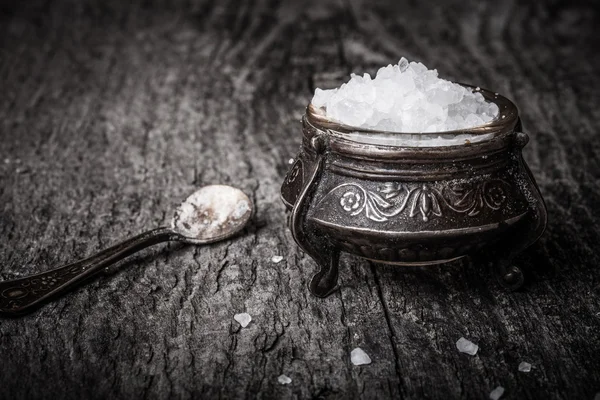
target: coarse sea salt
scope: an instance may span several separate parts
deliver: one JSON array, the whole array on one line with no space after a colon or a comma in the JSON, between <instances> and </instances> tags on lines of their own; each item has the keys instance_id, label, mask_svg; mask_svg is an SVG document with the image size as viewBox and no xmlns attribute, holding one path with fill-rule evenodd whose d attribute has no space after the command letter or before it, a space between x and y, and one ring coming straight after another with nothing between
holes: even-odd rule
<instances>
[{"instance_id":1,"label":"coarse sea salt","mask_svg":"<svg viewBox=\"0 0 600 400\"><path fill-rule=\"evenodd\" d=\"M217 236L223 228L228 225L234 225L250 211L251 207L247 198L240 198L238 190L229 186L217 185L205 187L195 192L186 199L177 209L174 217L172 221L172 228L178 232L189 238L199 238L205 236Z\"/></svg>"},{"instance_id":2,"label":"coarse sea salt","mask_svg":"<svg viewBox=\"0 0 600 400\"><path fill-rule=\"evenodd\" d=\"M504 393L505 389L501 386L499 386L490 392L489 397L492 400L497 400L501 398Z\"/></svg>"},{"instance_id":3,"label":"coarse sea salt","mask_svg":"<svg viewBox=\"0 0 600 400\"><path fill-rule=\"evenodd\" d=\"M532 366L530 363L526 362L521 362L518 367L518 370L521 372L526 372L526 373L531 371Z\"/></svg>"},{"instance_id":4,"label":"coarse sea salt","mask_svg":"<svg viewBox=\"0 0 600 400\"><path fill-rule=\"evenodd\" d=\"M337 89L325 90L317 88L312 101L313 106L323 109L326 117L334 121L355 127L381 131L396 132L425 133L462 130L483 125L497 118L499 114L498 106L494 103L486 101L478 88L474 90L438 77L437 70L429 70L422 63L409 62L403 57L397 65L390 65L380 68L373 80L366 72L362 77L353 73L350 80ZM425 139L444 139L438 135L424 135Z\"/></svg>"},{"instance_id":5,"label":"coarse sea salt","mask_svg":"<svg viewBox=\"0 0 600 400\"><path fill-rule=\"evenodd\" d=\"M369 356L360 348L356 348L351 351L351 360L352 364L359 366L362 365L367 365L371 363L371 360Z\"/></svg>"},{"instance_id":6,"label":"coarse sea salt","mask_svg":"<svg viewBox=\"0 0 600 400\"><path fill-rule=\"evenodd\" d=\"M282 374L277 379L280 384L285 385L290 384L292 381L292 379L287 376L288 375Z\"/></svg>"},{"instance_id":7,"label":"coarse sea salt","mask_svg":"<svg viewBox=\"0 0 600 400\"><path fill-rule=\"evenodd\" d=\"M251 316L247 313L239 313L241 314L236 314L234 315L234 319L239 323L242 328L243 328L247 327L252 320Z\"/></svg>"},{"instance_id":8,"label":"coarse sea salt","mask_svg":"<svg viewBox=\"0 0 600 400\"><path fill-rule=\"evenodd\" d=\"M282 261L283 260L283 256L277 255L275 256L273 256L271 260L274 263L278 263Z\"/></svg>"},{"instance_id":9,"label":"coarse sea salt","mask_svg":"<svg viewBox=\"0 0 600 400\"><path fill-rule=\"evenodd\" d=\"M465 353L471 355L475 355L477 352L479 347L475 344L468 340L463 337L461 337L456 343L456 347L461 353Z\"/></svg>"}]
</instances>

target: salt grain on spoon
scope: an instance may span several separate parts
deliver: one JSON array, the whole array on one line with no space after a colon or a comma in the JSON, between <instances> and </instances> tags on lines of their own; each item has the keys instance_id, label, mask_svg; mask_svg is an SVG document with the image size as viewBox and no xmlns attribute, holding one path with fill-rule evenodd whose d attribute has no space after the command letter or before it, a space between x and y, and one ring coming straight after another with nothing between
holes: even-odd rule
<instances>
[{"instance_id":1,"label":"salt grain on spoon","mask_svg":"<svg viewBox=\"0 0 600 400\"><path fill-rule=\"evenodd\" d=\"M231 228L239 225L239 220L248 216L251 211L251 204L247 196L235 188L223 185L213 185L200 189L187 198L178 208L172 221L172 228L187 238L193 238L197 241L215 241L228 234Z\"/></svg>"}]
</instances>

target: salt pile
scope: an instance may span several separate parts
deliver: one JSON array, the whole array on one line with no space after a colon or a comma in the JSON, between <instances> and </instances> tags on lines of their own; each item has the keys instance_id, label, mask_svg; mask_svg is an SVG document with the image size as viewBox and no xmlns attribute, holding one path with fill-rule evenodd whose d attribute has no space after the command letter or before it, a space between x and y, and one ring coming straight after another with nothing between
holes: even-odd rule
<instances>
[{"instance_id":1,"label":"salt pile","mask_svg":"<svg viewBox=\"0 0 600 400\"><path fill-rule=\"evenodd\" d=\"M496 400L500 399L502 395L503 395L505 390L502 386L497 386L491 393L490 391L489 398L492 400Z\"/></svg>"},{"instance_id":2,"label":"salt pile","mask_svg":"<svg viewBox=\"0 0 600 400\"><path fill-rule=\"evenodd\" d=\"M311 103L318 108L323 107L328 118L351 126L384 131L421 133L426 132L439 132L464 129L480 126L495 119L499 113L498 105L486 101L478 90L473 91L458 84L439 78L437 70L429 70L422 63L409 62L403 57L397 65L390 65L380 68L375 78L366 73L362 76L352 74L350 80L337 89L325 90L317 88Z\"/></svg>"},{"instance_id":3,"label":"salt pile","mask_svg":"<svg viewBox=\"0 0 600 400\"><path fill-rule=\"evenodd\" d=\"M459 351L470 355L475 355L477 352L479 347L475 344L468 340L463 337L462 337L456 342L456 346Z\"/></svg>"},{"instance_id":4,"label":"salt pile","mask_svg":"<svg viewBox=\"0 0 600 400\"><path fill-rule=\"evenodd\" d=\"M518 367L518 370L521 372L530 372L532 367L532 366L530 363L526 362L521 362Z\"/></svg>"},{"instance_id":5,"label":"salt pile","mask_svg":"<svg viewBox=\"0 0 600 400\"><path fill-rule=\"evenodd\" d=\"M250 315L247 313L239 313L241 314L236 314L235 313L234 318L241 326L243 328L247 327L249 323L250 323L252 319Z\"/></svg>"},{"instance_id":6,"label":"salt pile","mask_svg":"<svg viewBox=\"0 0 600 400\"><path fill-rule=\"evenodd\" d=\"M287 376L283 374L277 378L279 383L283 385L286 385L291 383L292 381L292 379Z\"/></svg>"},{"instance_id":7,"label":"salt pile","mask_svg":"<svg viewBox=\"0 0 600 400\"><path fill-rule=\"evenodd\" d=\"M359 348L355 348L355 349L351 351L351 360L352 364L359 366L360 365L366 365L371 363L371 359L370 358L363 350Z\"/></svg>"}]
</instances>

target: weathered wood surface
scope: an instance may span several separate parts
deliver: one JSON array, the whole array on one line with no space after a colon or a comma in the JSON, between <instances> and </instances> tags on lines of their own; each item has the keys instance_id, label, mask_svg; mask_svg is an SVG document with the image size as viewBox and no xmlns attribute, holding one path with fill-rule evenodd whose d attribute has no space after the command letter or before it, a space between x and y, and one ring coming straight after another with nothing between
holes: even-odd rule
<instances>
[{"instance_id":1,"label":"weathered wood surface","mask_svg":"<svg viewBox=\"0 0 600 400\"><path fill-rule=\"evenodd\" d=\"M206 247L157 246L68 295L21 319L0 320L0 398L9 398L377 398L485 398L498 384L507 388L504 398L591 399L600 389L600 223L599 55L594 46L600 19L592 2L484 2L465 0L438 3L410 1L316 1L309 3L289 1L69 1L1 2L0 21L0 279L10 279L57 266L87 255L124 237L168 222L170 210L198 185L230 182L250 194L257 207L256 218L241 238ZM401 268L374 264L344 256L339 291L325 300L310 297L305 287L315 265L298 250L285 226L286 215L277 190L300 143L299 119L315 85L324 85L334 77L396 61L402 55L436 66L443 76L502 92L517 103L531 140L524 153L547 202L550 226L542 240L521 261L533 271L533 281L523 292L508 294L499 289L485 267L462 262L431 268ZM457 353L454 342L463 335L480 345L476 357ZM374 359L370 366L354 367L348 353L358 345ZM241 330L231 316L245 310L254 317L251 326ZM520 360L534 364L531 373L517 372ZM281 386L275 378L282 373L292 377L291 385ZM273 264L272 255L283 254L284 262Z\"/></svg>"}]
</instances>

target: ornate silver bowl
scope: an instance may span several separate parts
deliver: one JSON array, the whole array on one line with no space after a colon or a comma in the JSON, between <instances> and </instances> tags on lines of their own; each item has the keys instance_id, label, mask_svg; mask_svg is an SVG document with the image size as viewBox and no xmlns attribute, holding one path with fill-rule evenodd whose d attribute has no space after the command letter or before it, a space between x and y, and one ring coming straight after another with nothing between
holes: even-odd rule
<instances>
[{"instance_id":1,"label":"ornate silver bowl","mask_svg":"<svg viewBox=\"0 0 600 400\"><path fill-rule=\"evenodd\" d=\"M481 89L485 99L497 103L501 116L486 125L462 131L441 132L447 139L468 133L473 140L448 146L424 147L406 146L413 134L365 130L333 122L324 117L322 111L309 105L303 118L303 141L300 151L286 177L281 189L282 200L290 211L289 226L297 244L316 261L320 268L310 282L310 291L316 296L325 297L333 291L337 283L339 257L341 250L378 262L405 265L439 264L467 256L485 254L494 265L499 281L504 287L513 290L520 287L524 281L522 269L512 263L514 257L536 241L542 235L547 223L546 208L534 178L523 159L521 150L528 143L528 136L522 132L517 107L506 98Z\"/></svg>"}]
</instances>

